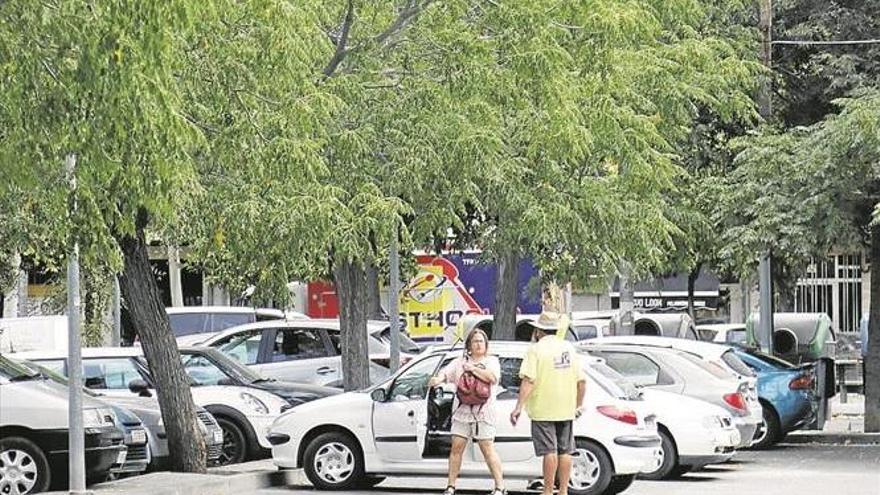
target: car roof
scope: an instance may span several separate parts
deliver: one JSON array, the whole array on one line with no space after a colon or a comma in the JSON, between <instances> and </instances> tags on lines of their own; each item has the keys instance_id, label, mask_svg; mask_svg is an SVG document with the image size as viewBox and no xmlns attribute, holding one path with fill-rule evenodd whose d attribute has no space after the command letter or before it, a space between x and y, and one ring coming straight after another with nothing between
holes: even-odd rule
<instances>
[{"instance_id":1,"label":"car roof","mask_svg":"<svg viewBox=\"0 0 880 495\"><path fill-rule=\"evenodd\" d=\"M731 349L731 346L725 344L670 337L644 336L609 336L601 339L601 343L615 345L630 345L674 349L681 350L702 356L711 358L718 357ZM585 343L590 343L588 339Z\"/></svg>"},{"instance_id":2,"label":"car roof","mask_svg":"<svg viewBox=\"0 0 880 495\"><path fill-rule=\"evenodd\" d=\"M179 314L202 313L255 313L256 309L251 307L233 306L182 306L178 307L169 307L165 308L168 314Z\"/></svg>"},{"instance_id":3,"label":"car roof","mask_svg":"<svg viewBox=\"0 0 880 495\"><path fill-rule=\"evenodd\" d=\"M309 328L324 329L340 331L340 323L338 319L296 319L292 320L269 320L235 326L213 334L203 340L213 340L236 334L244 331L255 330L261 330L275 328ZM370 334L377 333L386 329L390 323L370 319L367 323L367 329Z\"/></svg>"}]
</instances>

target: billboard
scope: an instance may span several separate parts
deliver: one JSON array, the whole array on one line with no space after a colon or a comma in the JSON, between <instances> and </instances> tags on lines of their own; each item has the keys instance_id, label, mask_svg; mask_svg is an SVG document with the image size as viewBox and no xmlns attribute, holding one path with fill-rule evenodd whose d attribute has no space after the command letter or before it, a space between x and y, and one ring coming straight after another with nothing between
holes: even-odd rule
<instances>
[{"instance_id":1,"label":"billboard","mask_svg":"<svg viewBox=\"0 0 880 495\"><path fill-rule=\"evenodd\" d=\"M437 256L425 255L417 256L419 270L402 288L399 300L400 314L411 337L419 341L442 341L444 333L453 329L460 318L467 314L492 314L494 309L497 277L497 266L492 263L482 263L478 252ZM540 313L541 307L537 280L538 271L530 260L524 260L520 264L517 293L519 313ZM537 283L530 283L534 277Z\"/></svg>"}]
</instances>

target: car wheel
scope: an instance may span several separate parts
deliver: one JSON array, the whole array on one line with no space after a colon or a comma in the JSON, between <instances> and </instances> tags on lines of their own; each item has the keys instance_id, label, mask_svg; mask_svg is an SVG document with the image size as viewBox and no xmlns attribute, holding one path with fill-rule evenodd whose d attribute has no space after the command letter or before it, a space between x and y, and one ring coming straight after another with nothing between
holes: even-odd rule
<instances>
[{"instance_id":1,"label":"car wheel","mask_svg":"<svg viewBox=\"0 0 880 495\"><path fill-rule=\"evenodd\" d=\"M668 479L678 463L678 457L675 445L670 435L664 430L660 429L657 434L661 437L661 442L660 451L661 455L656 469L650 472L639 474L639 479L656 480Z\"/></svg>"},{"instance_id":2,"label":"car wheel","mask_svg":"<svg viewBox=\"0 0 880 495\"><path fill-rule=\"evenodd\" d=\"M766 404L762 404L762 420L757 429L750 448L759 450L768 448L776 444L781 436L781 429L779 420L775 412L772 407Z\"/></svg>"},{"instance_id":3,"label":"car wheel","mask_svg":"<svg viewBox=\"0 0 880 495\"><path fill-rule=\"evenodd\" d=\"M597 495L605 492L612 480L614 472L609 456L599 445L590 441L577 439L575 451L572 455L572 462L571 475L569 483L569 493L576 495Z\"/></svg>"},{"instance_id":4,"label":"car wheel","mask_svg":"<svg viewBox=\"0 0 880 495\"><path fill-rule=\"evenodd\" d=\"M317 489L328 490L346 490L362 485L365 481L363 457L357 443L349 436L339 432L328 432L318 436L309 443L304 453L304 469L309 480Z\"/></svg>"},{"instance_id":5,"label":"car wheel","mask_svg":"<svg viewBox=\"0 0 880 495\"><path fill-rule=\"evenodd\" d=\"M615 476L610 483L606 493L609 495L615 495L624 491L630 487L636 478L635 473L630 475L625 475Z\"/></svg>"},{"instance_id":6,"label":"car wheel","mask_svg":"<svg viewBox=\"0 0 880 495\"><path fill-rule=\"evenodd\" d=\"M223 433L223 442L219 458L217 460L217 465L226 465L240 463L246 461L248 448L246 436L242 427L235 421L223 416L214 416Z\"/></svg>"},{"instance_id":7,"label":"car wheel","mask_svg":"<svg viewBox=\"0 0 880 495\"><path fill-rule=\"evenodd\" d=\"M372 488L383 482L387 478L380 476L365 476L360 484L361 487L367 489Z\"/></svg>"},{"instance_id":8,"label":"car wheel","mask_svg":"<svg viewBox=\"0 0 880 495\"><path fill-rule=\"evenodd\" d=\"M22 437L8 437L0 440L0 494L25 494L41 492L48 490L51 478L50 468L45 455L41 449L31 441Z\"/></svg>"}]
</instances>

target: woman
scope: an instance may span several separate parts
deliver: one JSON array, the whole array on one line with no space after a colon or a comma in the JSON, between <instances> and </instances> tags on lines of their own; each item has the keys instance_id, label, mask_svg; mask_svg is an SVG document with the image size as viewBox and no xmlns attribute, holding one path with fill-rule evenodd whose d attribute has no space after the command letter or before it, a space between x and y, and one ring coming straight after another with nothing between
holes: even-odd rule
<instances>
[{"instance_id":1,"label":"woman","mask_svg":"<svg viewBox=\"0 0 880 495\"><path fill-rule=\"evenodd\" d=\"M443 495L455 495L455 487L461 467L463 452L470 438L476 439L495 483L495 487L490 495L505 495L501 463L494 446L496 427L495 401L501 373L500 363L497 357L488 355L488 339L485 332L479 329L475 329L470 332L465 340L465 354L447 365L439 374L430 380L429 386L433 388L445 382L456 384L465 372L470 372L479 379L492 385L488 400L483 405L475 406L460 404L457 396L453 405L454 409L451 428L452 442L449 463L448 485Z\"/></svg>"}]
</instances>

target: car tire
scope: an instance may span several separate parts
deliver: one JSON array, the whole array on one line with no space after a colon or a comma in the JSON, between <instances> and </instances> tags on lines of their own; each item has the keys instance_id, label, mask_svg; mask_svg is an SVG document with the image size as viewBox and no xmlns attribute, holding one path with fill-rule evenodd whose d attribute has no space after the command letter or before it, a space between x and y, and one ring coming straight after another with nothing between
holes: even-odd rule
<instances>
[{"instance_id":1,"label":"car tire","mask_svg":"<svg viewBox=\"0 0 880 495\"><path fill-rule=\"evenodd\" d=\"M27 438L10 436L0 439L0 488L0 493L13 493L12 487L16 487L18 492L27 494L47 491L50 485L51 477L51 470L47 459L43 451L33 442Z\"/></svg>"},{"instance_id":2,"label":"car tire","mask_svg":"<svg viewBox=\"0 0 880 495\"><path fill-rule=\"evenodd\" d=\"M782 436L780 422L776 413L770 405L762 402L762 423L756 431L755 437L750 449L760 450L769 448L776 444Z\"/></svg>"},{"instance_id":3,"label":"car tire","mask_svg":"<svg viewBox=\"0 0 880 495\"><path fill-rule=\"evenodd\" d=\"M571 475L568 492L573 495L596 495L604 493L608 488L614 476L613 464L605 450L599 445L594 442L583 439L576 439L576 452L572 456L572 464Z\"/></svg>"},{"instance_id":4,"label":"car tire","mask_svg":"<svg viewBox=\"0 0 880 495\"><path fill-rule=\"evenodd\" d=\"M215 416L215 419L223 432L223 443L220 456L217 461L217 465L221 466L240 463L248 459L248 443L244 428L239 423L234 420L224 416Z\"/></svg>"},{"instance_id":5,"label":"car tire","mask_svg":"<svg viewBox=\"0 0 880 495\"><path fill-rule=\"evenodd\" d=\"M658 434L661 438L661 449L663 456L660 464L656 470L646 473L642 473L637 476L641 479L652 480L658 480L669 479L672 473L678 464L678 456L676 447L669 433L663 429L658 429Z\"/></svg>"},{"instance_id":6,"label":"car tire","mask_svg":"<svg viewBox=\"0 0 880 495\"><path fill-rule=\"evenodd\" d=\"M383 482L386 478L382 476L365 476L360 484L360 488L369 489L373 488Z\"/></svg>"},{"instance_id":7,"label":"car tire","mask_svg":"<svg viewBox=\"0 0 880 495\"><path fill-rule=\"evenodd\" d=\"M355 440L348 435L340 432L328 432L319 435L310 442L304 451L303 462L304 471L310 482L319 490L347 490L363 486L368 479L364 473L364 462L360 447Z\"/></svg>"},{"instance_id":8,"label":"car tire","mask_svg":"<svg viewBox=\"0 0 880 495\"><path fill-rule=\"evenodd\" d=\"M606 492L609 495L615 495L623 492L630 487L636 478L636 474L629 475L621 475L613 477Z\"/></svg>"}]
</instances>

